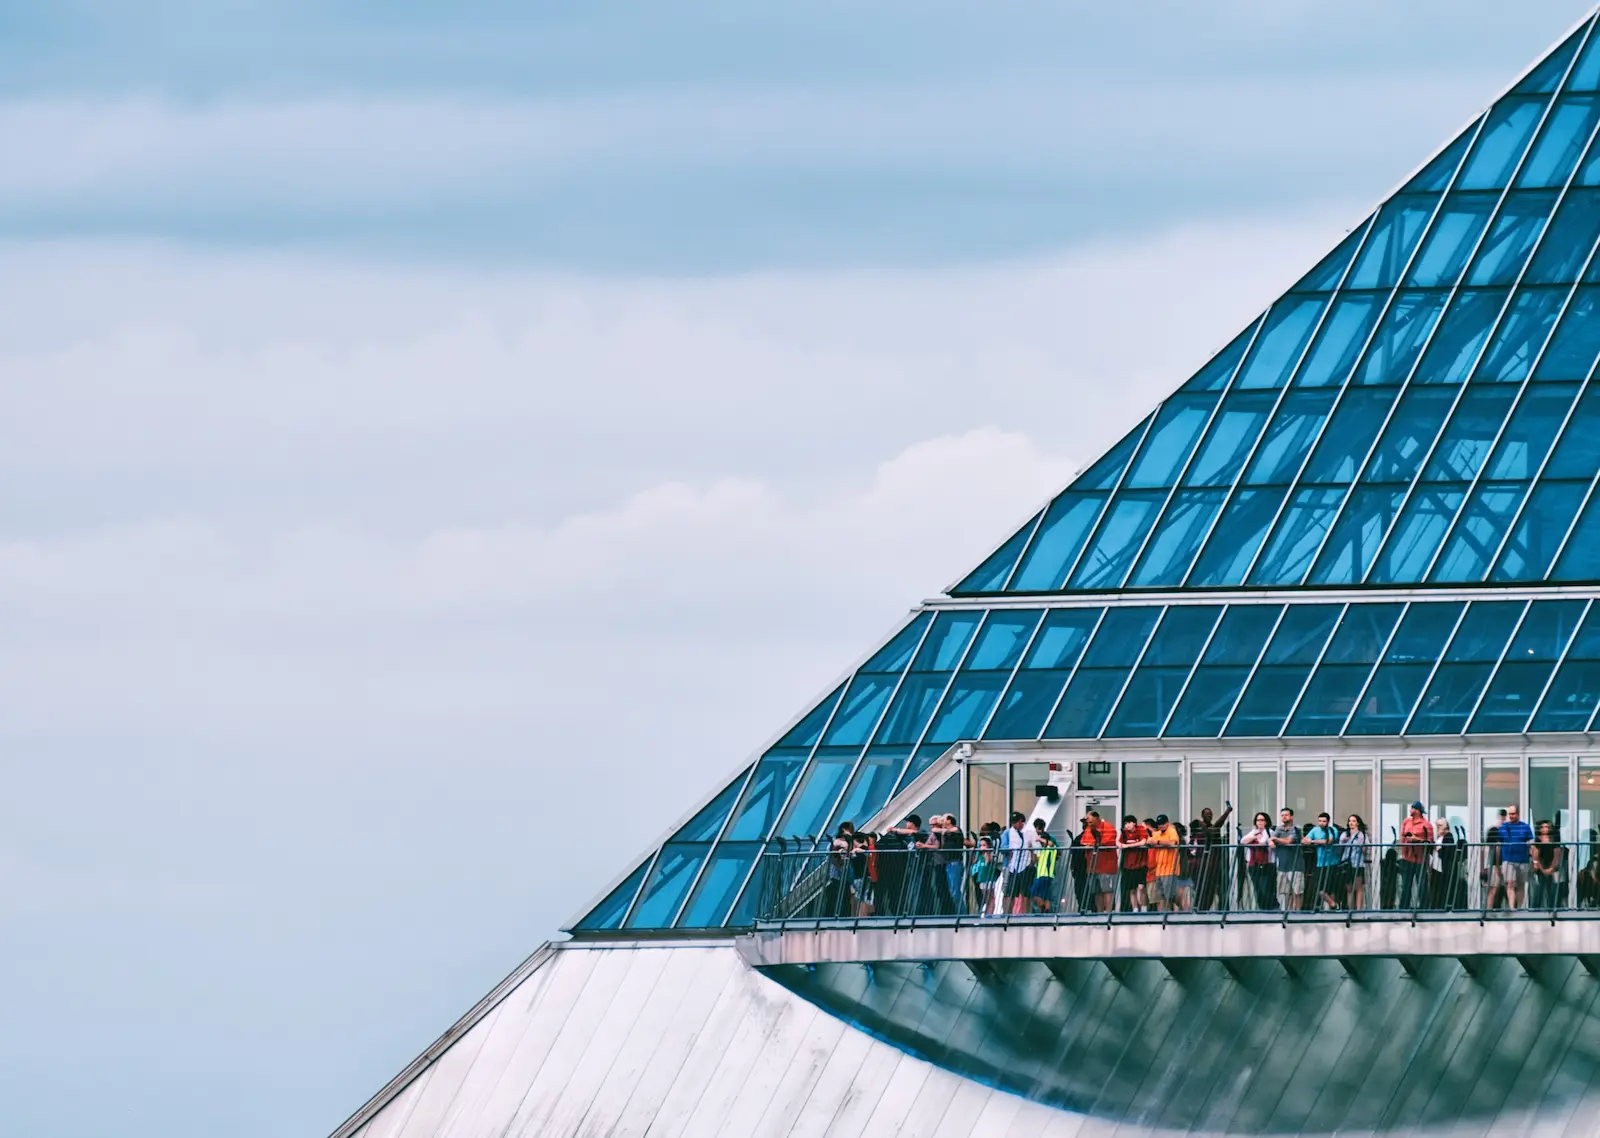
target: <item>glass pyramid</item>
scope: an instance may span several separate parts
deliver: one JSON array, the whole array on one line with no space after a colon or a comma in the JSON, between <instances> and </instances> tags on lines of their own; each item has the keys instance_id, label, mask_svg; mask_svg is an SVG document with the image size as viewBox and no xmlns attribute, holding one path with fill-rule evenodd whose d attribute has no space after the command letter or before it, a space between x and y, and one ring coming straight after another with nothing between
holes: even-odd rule
<instances>
[{"instance_id":1,"label":"glass pyramid","mask_svg":"<svg viewBox=\"0 0 1600 1138\"><path fill-rule=\"evenodd\" d=\"M1600 701L1600 608L1580 586L1600 586L1600 258L1600 38L1592 15L1355 228L1326 257L940 600L931 601L573 926L574 931L712 928L752 923L752 869L766 839L825 834L843 820L863 821L959 740L1421 736L1588 732Z\"/></svg>"}]
</instances>

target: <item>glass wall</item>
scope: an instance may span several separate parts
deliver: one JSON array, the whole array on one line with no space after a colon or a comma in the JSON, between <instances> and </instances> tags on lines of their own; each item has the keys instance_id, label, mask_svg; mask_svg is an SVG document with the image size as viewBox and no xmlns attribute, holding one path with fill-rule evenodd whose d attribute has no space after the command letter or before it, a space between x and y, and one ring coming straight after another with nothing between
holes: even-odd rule
<instances>
[{"instance_id":1,"label":"glass wall","mask_svg":"<svg viewBox=\"0 0 1600 1138\"><path fill-rule=\"evenodd\" d=\"M1343 827L1351 814L1356 814L1371 827L1373 776L1371 764L1335 763L1333 782L1333 811L1336 824Z\"/></svg>"},{"instance_id":2,"label":"glass wall","mask_svg":"<svg viewBox=\"0 0 1600 1138\"><path fill-rule=\"evenodd\" d=\"M1459 836L1466 832L1470 815L1468 796L1470 777L1466 762L1459 760L1435 760L1429 763L1429 806L1428 815L1437 828L1441 821Z\"/></svg>"},{"instance_id":3,"label":"glass wall","mask_svg":"<svg viewBox=\"0 0 1600 1138\"><path fill-rule=\"evenodd\" d=\"M969 769L967 829L975 831L988 822L997 822L1003 825L1008 814L1007 801L1007 779L1008 771L1006 765L974 764Z\"/></svg>"},{"instance_id":4,"label":"glass wall","mask_svg":"<svg viewBox=\"0 0 1600 1138\"><path fill-rule=\"evenodd\" d=\"M1530 760L1529 778L1528 821L1532 826L1542 821L1554 821L1561 839L1569 840L1574 837L1571 824L1569 790L1570 769L1567 759L1537 757Z\"/></svg>"},{"instance_id":5,"label":"glass wall","mask_svg":"<svg viewBox=\"0 0 1600 1138\"><path fill-rule=\"evenodd\" d=\"M1159 814L1166 814L1174 821L1179 821L1181 763L1177 761L1124 764L1123 810L1142 819L1155 817Z\"/></svg>"},{"instance_id":6,"label":"glass wall","mask_svg":"<svg viewBox=\"0 0 1600 1138\"><path fill-rule=\"evenodd\" d=\"M1521 804L1521 775L1520 766L1498 766L1485 762L1482 770L1480 800L1481 822L1480 834L1486 835L1490 827L1498 824L1500 810Z\"/></svg>"},{"instance_id":7,"label":"glass wall","mask_svg":"<svg viewBox=\"0 0 1600 1138\"><path fill-rule=\"evenodd\" d=\"M1420 767L1409 764L1396 764L1385 762L1383 766L1378 826L1372 836L1375 841L1392 842L1397 840L1399 828L1411 804L1421 799Z\"/></svg>"},{"instance_id":8,"label":"glass wall","mask_svg":"<svg viewBox=\"0 0 1600 1138\"><path fill-rule=\"evenodd\" d=\"M1198 819L1203 808L1210 808L1214 817L1220 817L1226 807L1226 803L1231 800L1230 773L1226 768L1220 769L1191 768L1189 779L1189 819ZM1230 819L1230 826L1238 819Z\"/></svg>"},{"instance_id":9,"label":"glass wall","mask_svg":"<svg viewBox=\"0 0 1600 1138\"><path fill-rule=\"evenodd\" d=\"M1239 773L1239 823L1247 828L1251 827L1255 813L1265 812L1275 824L1279 807L1278 796L1278 771L1275 767L1262 769L1241 769Z\"/></svg>"},{"instance_id":10,"label":"glass wall","mask_svg":"<svg viewBox=\"0 0 1600 1138\"><path fill-rule=\"evenodd\" d=\"M1285 805L1294 811L1296 822L1302 826L1314 824L1316 815L1328 810L1324 786L1325 774L1323 764L1319 763L1312 767L1298 769L1292 763L1285 775Z\"/></svg>"}]
</instances>

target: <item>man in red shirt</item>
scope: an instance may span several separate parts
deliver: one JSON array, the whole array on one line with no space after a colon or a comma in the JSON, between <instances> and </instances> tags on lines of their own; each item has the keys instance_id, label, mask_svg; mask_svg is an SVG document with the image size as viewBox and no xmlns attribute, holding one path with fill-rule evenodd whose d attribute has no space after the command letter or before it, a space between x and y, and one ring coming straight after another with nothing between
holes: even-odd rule
<instances>
[{"instance_id":1,"label":"man in red shirt","mask_svg":"<svg viewBox=\"0 0 1600 1138\"><path fill-rule=\"evenodd\" d=\"M1146 878L1149 863L1146 845L1151 832L1132 813L1124 817L1118 845L1121 850L1121 910L1125 912L1145 910L1147 902Z\"/></svg>"},{"instance_id":2,"label":"man in red shirt","mask_svg":"<svg viewBox=\"0 0 1600 1138\"><path fill-rule=\"evenodd\" d=\"M1103 820L1097 810L1091 810L1085 817L1081 841L1086 850L1086 869L1089 879L1089 889L1094 899L1094 909L1099 912L1110 912L1114 906L1117 886L1118 836L1115 828Z\"/></svg>"},{"instance_id":3,"label":"man in red shirt","mask_svg":"<svg viewBox=\"0 0 1600 1138\"><path fill-rule=\"evenodd\" d=\"M1434 838L1433 830L1424 813L1422 802L1413 802L1400 828L1400 884L1399 909L1412 908L1413 895L1418 906L1424 905L1426 869Z\"/></svg>"}]
</instances>

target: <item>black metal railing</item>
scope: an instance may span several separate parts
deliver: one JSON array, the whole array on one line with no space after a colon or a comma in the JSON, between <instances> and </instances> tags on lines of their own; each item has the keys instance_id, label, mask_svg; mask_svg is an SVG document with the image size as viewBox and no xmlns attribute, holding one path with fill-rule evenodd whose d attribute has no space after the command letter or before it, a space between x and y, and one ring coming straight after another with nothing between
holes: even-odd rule
<instances>
[{"instance_id":1,"label":"black metal railing","mask_svg":"<svg viewBox=\"0 0 1600 1138\"><path fill-rule=\"evenodd\" d=\"M1286 919L1364 914L1410 917L1579 912L1600 916L1600 842L1468 843L1454 838L1441 842L1301 841L1291 844L1191 843L1128 848L1109 845L993 847L964 835L960 848L885 848L868 838L805 850L774 848L762 855L756 870L759 923L1010 919L1141 920L1178 914L1269 914Z\"/></svg>"}]
</instances>

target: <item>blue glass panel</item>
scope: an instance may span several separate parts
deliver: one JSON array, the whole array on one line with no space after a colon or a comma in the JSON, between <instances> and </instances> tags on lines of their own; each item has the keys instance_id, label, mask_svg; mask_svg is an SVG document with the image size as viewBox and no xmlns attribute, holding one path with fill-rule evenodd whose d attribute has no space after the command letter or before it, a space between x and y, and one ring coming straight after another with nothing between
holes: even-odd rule
<instances>
[{"instance_id":1,"label":"blue glass panel","mask_svg":"<svg viewBox=\"0 0 1600 1138\"><path fill-rule=\"evenodd\" d=\"M1039 735L1070 674L1067 668L1047 670L1018 670L983 736L990 740L1033 739Z\"/></svg>"},{"instance_id":2,"label":"blue glass panel","mask_svg":"<svg viewBox=\"0 0 1600 1138\"><path fill-rule=\"evenodd\" d=\"M926 673L912 672L906 676L874 738L875 744L912 744L917 742L949 682L949 675L942 673Z\"/></svg>"},{"instance_id":3,"label":"blue glass panel","mask_svg":"<svg viewBox=\"0 0 1600 1138\"><path fill-rule=\"evenodd\" d=\"M1309 665L1315 662L1342 614L1343 606L1338 604L1290 605L1279 623L1262 659L1263 665Z\"/></svg>"},{"instance_id":4,"label":"blue glass panel","mask_svg":"<svg viewBox=\"0 0 1600 1138\"><path fill-rule=\"evenodd\" d=\"M1309 488L1296 491L1275 530L1273 537L1249 579L1251 584L1274 585L1298 584L1305 575L1332 522L1345 493L1341 488L1318 489Z\"/></svg>"},{"instance_id":5,"label":"blue glass panel","mask_svg":"<svg viewBox=\"0 0 1600 1138\"><path fill-rule=\"evenodd\" d=\"M1569 283L1577 279L1600 231L1600 190L1576 189L1568 192L1534 258L1524 279L1528 283L1537 284Z\"/></svg>"},{"instance_id":6,"label":"blue glass panel","mask_svg":"<svg viewBox=\"0 0 1600 1138\"><path fill-rule=\"evenodd\" d=\"M1523 602L1476 602L1468 609L1418 707L1407 734L1455 734L1461 731L1524 607Z\"/></svg>"},{"instance_id":7,"label":"blue glass panel","mask_svg":"<svg viewBox=\"0 0 1600 1138\"><path fill-rule=\"evenodd\" d=\"M1022 665L1023 670L1069 669L1075 665L1083 649L1100 618L1103 609L1059 609L1050 611Z\"/></svg>"},{"instance_id":8,"label":"blue glass panel","mask_svg":"<svg viewBox=\"0 0 1600 1138\"><path fill-rule=\"evenodd\" d=\"M1576 526L1568 537L1566 546L1550 575L1552 579L1562 581L1587 581L1600 580L1600 494L1590 500Z\"/></svg>"},{"instance_id":9,"label":"blue glass panel","mask_svg":"<svg viewBox=\"0 0 1600 1138\"><path fill-rule=\"evenodd\" d=\"M1230 666L1202 667L1196 670L1182 699L1167 725L1164 735L1170 738L1216 737L1221 731L1250 673L1249 666Z\"/></svg>"},{"instance_id":10,"label":"blue glass panel","mask_svg":"<svg viewBox=\"0 0 1600 1138\"><path fill-rule=\"evenodd\" d=\"M1317 483L1347 483L1354 480L1374 442L1378 437L1397 394L1397 388L1352 388L1346 390L1302 476L1303 481Z\"/></svg>"},{"instance_id":11,"label":"blue glass panel","mask_svg":"<svg viewBox=\"0 0 1600 1138\"><path fill-rule=\"evenodd\" d=\"M1316 669L1285 732L1289 737L1332 736L1341 734L1346 721L1354 710L1374 666L1369 663L1336 665L1324 663Z\"/></svg>"},{"instance_id":12,"label":"blue glass panel","mask_svg":"<svg viewBox=\"0 0 1600 1138\"><path fill-rule=\"evenodd\" d=\"M1489 117L1460 174L1457 184L1462 189L1491 189L1505 186L1538 124L1548 96L1505 97L1491 109Z\"/></svg>"},{"instance_id":13,"label":"blue glass panel","mask_svg":"<svg viewBox=\"0 0 1600 1138\"><path fill-rule=\"evenodd\" d=\"M1374 664L1401 616L1404 605L1399 603L1353 604L1347 608L1323 657L1323 664Z\"/></svg>"},{"instance_id":14,"label":"blue glass panel","mask_svg":"<svg viewBox=\"0 0 1600 1138\"><path fill-rule=\"evenodd\" d=\"M1468 285L1508 285L1515 282L1555 206L1557 194L1553 191L1520 191L1508 195L1487 237L1479 248L1467 276Z\"/></svg>"},{"instance_id":15,"label":"blue glass panel","mask_svg":"<svg viewBox=\"0 0 1600 1138\"><path fill-rule=\"evenodd\" d=\"M1076 559L1092 528L1108 495L1103 492L1069 492L1061 495L1051 505L1010 586L1011 591L1052 591L1061 586L1072 563Z\"/></svg>"},{"instance_id":16,"label":"blue glass panel","mask_svg":"<svg viewBox=\"0 0 1600 1138\"><path fill-rule=\"evenodd\" d=\"M1568 64L1582 39L1585 28L1581 26L1555 49L1547 54L1513 89L1514 94L1549 93L1555 91L1567 70Z\"/></svg>"},{"instance_id":17,"label":"blue glass panel","mask_svg":"<svg viewBox=\"0 0 1600 1138\"><path fill-rule=\"evenodd\" d=\"M1133 587L1174 586L1180 585L1226 496L1226 490L1220 489L1180 490L1174 494L1130 581Z\"/></svg>"},{"instance_id":18,"label":"blue glass panel","mask_svg":"<svg viewBox=\"0 0 1600 1138\"><path fill-rule=\"evenodd\" d=\"M707 928L719 926L728 910L736 893L747 877L760 849L758 844L724 844L718 847L704 870L687 906L677 922L678 928Z\"/></svg>"},{"instance_id":19,"label":"blue glass panel","mask_svg":"<svg viewBox=\"0 0 1600 1138\"><path fill-rule=\"evenodd\" d=\"M1524 288L1514 299L1474 375L1474 382L1517 383L1526 378L1534 361L1547 339L1566 297L1566 290L1559 288Z\"/></svg>"},{"instance_id":20,"label":"blue glass panel","mask_svg":"<svg viewBox=\"0 0 1600 1138\"><path fill-rule=\"evenodd\" d=\"M1538 601L1532 604L1493 678L1469 727L1470 733L1521 733L1527 724L1551 673L1583 615L1585 604L1581 600Z\"/></svg>"},{"instance_id":21,"label":"blue glass panel","mask_svg":"<svg viewBox=\"0 0 1600 1138\"><path fill-rule=\"evenodd\" d=\"M893 794L898 795L940 757L949 748L947 743L931 743L919 746L901 774ZM952 780L957 776L951 775Z\"/></svg>"},{"instance_id":22,"label":"blue glass panel","mask_svg":"<svg viewBox=\"0 0 1600 1138\"><path fill-rule=\"evenodd\" d=\"M1407 284L1425 287L1454 286L1494 212L1500 196L1497 191L1454 193L1447 197L1407 277Z\"/></svg>"},{"instance_id":23,"label":"blue glass panel","mask_svg":"<svg viewBox=\"0 0 1600 1138\"><path fill-rule=\"evenodd\" d=\"M1125 481L1125 485L1132 488L1167 487L1173 485L1205 427L1217 402L1216 395L1175 396L1163 404Z\"/></svg>"},{"instance_id":24,"label":"blue glass panel","mask_svg":"<svg viewBox=\"0 0 1600 1138\"><path fill-rule=\"evenodd\" d=\"M1534 373L1535 381L1583 381L1588 377L1600 352L1600 291L1591 286L1584 286L1574 295Z\"/></svg>"},{"instance_id":25,"label":"blue glass panel","mask_svg":"<svg viewBox=\"0 0 1600 1138\"><path fill-rule=\"evenodd\" d=\"M857 745L865 743L896 685L897 677L890 675L860 673L853 679L823 740L824 745L833 746Z\"/></svg>"},{"instance_id":26,"label":"blue glass panel","mask_svg":"<svg viewBox=\"0 0 1600 1138\"><path fill-rule=\"evenodd\" d=\"M1272 392L1235 392L1226 398L1214 419L1204 441L1184 477L1183 484L1187 486L1230 486L1247 459L1272 411L1275 397Z\"/></svg>"},{"instance_id":27,"label":"blue glass panel","mask_svg":"<svg viewBox=\"0 0 1600 1138\"><path fill-rule=\"evenodd\" d=\"M1270 604L1230 605L1220 625L1205 652L1202 662L1204 666L1225 665L1251 665L1255 663L1273 630L1283 610L1283 606Z\"/></svg>"},{"instance_id":28,"label":"blue glass panel","mask_svg":"<svg viewBox=\"0 0 1600 1138\"><path fill-rule=\"evenodd\" d=\"M662 848L635 909L625 923L628 928L668 928L690 887L701 864L709 850L708 845L675 845L670 843Z\"/></svg>"},{"instance_id":29,"label":"blue glass panel","mask_svg":"<svg viewBox=\"0 0 1600 1138\"><path fill-rule=\"evenodd\" d=\"M777 872L777 862L775 858L758 858L754 871L735 905L724 921L726 928L746 928L754 925L762 904L776 895L776 884L768 880L767 874Z\"/></svg>"},{"instance_id":30,"label":"blue glass panel","mask_svg":"<svg viewBox=\"0 0 1600 1138\"><path fill-rule=\"evenodd\" d=\"M1382 663L1372 678L1359 708L1346 729L1349 735L1372 735L1399 734L1465 606L1459 602L1412 604L1388 647Z\"/></svg>"},{"instance_id":31,"label":"blue glass panel","mask_svg":"<svg viewBox=\"0 0 1600 1138\"><path fill-rule=\"evenodd\" d=\"M1324 323L1295 380L1297 387L1316 387L1342 384L1348 376L1382 308L1386 293L1345 293L1337 300Z\"/></svg>"},{"instance_id":32,"label":"blue glass panel","mask_svg":"<svg viewBox=\"0 0 1600 1138\"><path fill-rule=\"evenodd\" d=\"M1184 605L1168 608L1141 662L1141 668L1180 666L1186 669L1197 660L1222 610L1220 606L1193 606Z\"/></svg>"},{"instance_id":33,"label":"blue glass panel","mask_svg":"<svg viewBox=\"0 0 1600 1138\"><path fill-rule=\"evenodd\" d=\"M1484 578L1517 511L1528 488L1527 482L1482 483L1473 493L1429 578L1437 582L1475 582Z\"/></svg>"},{"instance_id":34,"label":"blue glass panel","mask_svg":"<svg viewBox=\"0 0 1600 1138\"><path fill-rule=\"evenodd\" d=\"M999 610L990 612L981 634L965 664L965 670L1010 670L1019 659L1042 614L1040 610Z\"/></svg>"},{"instance_id":35,"label":"blue glass panel","mask_svg":"<svg viewBox=\"0 0 1600 1138\"><path fill-rule=\"evenodd\" d=\"M1423 478L1428 481L1471 481L1487 459L1497 436L1515 401L1516 389L1500 386L1472 386L1463 394L1434 453L1426 465Z\"/></svg>"},{"instance_id":36,"label":"blue glass panel","mask_svg":"<svg viewBox=\"0 0 1600 1138\"><path fill-rule=\"evenodd\" d=\"M1600 698L1600 608L1593 608L1586 618L1548 690L1531 725L1531 730L1538 732L1573 732L1585 730Z\"/></svg>"},{"instance_id":37,"label":"blue glass panel","mask_svg":"<svg viewBox=\"0 0 1600 1138\"><path fill-rule=\"evenodd\" d=\"M1070 488L1078 491L1109 490L1115 487L1134 451L1142 439L1151 417L1147 416L1112 448L1073 481Z\"/></svg>"},{"instance_id":38,"label":"blue glass panel","mask_svg":"<svg viewBox=\"0 0 1600 1138\"><path fill-rule=\"evenodd\" d=\"M1363 481L1384 483L1408 483L1413 479L1439 434L1455 402L1456 389L1447 387L1411 387L1405 392L1368 464Z\"/></svg>"},{"instance_id":39,"label":"blue glass panel","mask_svg":"<svg viewBox=\"0 0 1600 1138\"><path fill-rule=\"evenodd\" d=\"M1431 193L1403 193L1391 198L1382 208L1358 260L1347 279L1345 287L1356 289L1391 288L1397 283L1439 200L1439 195Z\"/></svg>"},{"instance_id":40,"label":"blue glass panel","mask_svg":"<svg viewBox=\"0 0 1600 1138\"><path fill-rule=\"evenodd\" d=\"M1364 221L1348 235L1290 290L1296 292L1330 292L1337 286L1360 243L1366 226Z\"/></svg>"},{"instance_id":41,"label":"blue glass panel","mask_svg":"<svg viewBox=\"0 0 1600 1138\"><path fill-rule=\"evenodd\" d=\"M1600 385L1591 384L1586 389L1557 443L1544 472L1544 477L1557 480L1578 479L1587 481L1600 471Z\"/></svg>"},{"instance_id":42,"label":"blue glass panel","mask_svg":"<svg viewBox=\"0 0 1600 1138\"><path fill-rule=\"evenodd\" d=\"M1285 384L1314 328L1326 300L1319 296L1295 295L1280 299L1268 314L1267 323L1254 345L1235 382L1235 388L1277 388Z\"/></svg>"},{"instance_id":43,"label":"blue glass panel","mask_svg":"<svg viewBox=\"0 0 1600 1138\"><path fill-rule=\"evenodd\" d=\"M776 746L786 748L809 748L817 742L835 703L844 689L845 685L841 684L806 715L780 739Z\"/></svg>"},{"instance_id":44,"label":"blue glass panel","mask_svg":"<svg viewBox=\"0 0 1600 1138\"><path fill-rule=\"evenodd\" d=\"M1031 535L1038 519L1036 514L975 570L949 591L952 596L961 596L1001 591L1010 576L1012 569Z\"/></svg>"},{"instance_id":45,"label":"blue glass panel","mask_svg":"<svg viewBox=\"0 0 1600 1138\"><path fill-rule=\"evenodd\" d=\"M612 930L619 928L628 907L632 902L648 868L648 863L641 865L616 887L593 909L576 923L573 931Z\"/></svg>"},{"instance_id":46,"label":"blue glass panel","mask_svg":"<svg viewBox=\"0 0 1600 1138\"><path fill-rule=\"evenodd\" d=\"M1278 666L1263 666L1256 671L1233 713L1224 733L1227 737L1250 737L1275 736L1280 732L1303 687L1311 669L1310 665Z\"/></svg>"},{"instance_id":47,"label":"blue glass panel","mask_svg":"<svg viewBox=\"0 0 1600 1138\"><path fill-rule=\"evenodd\" d=\"M1189 579L1188 587L1211 587L1242 584L1246 573L1261 547L1287 493L1286 489L1244 489L1236 492L1214 529Z\"/></svg>"},{"instance_id":48,"label":"blue glass panel","mask_svg":"<svg viewBox=\"0 0 1600 1138\"><path fill-rule=\"evenodd\" d=\"M859 748L820 748L794 796L785 819L775 833L788 837L819 836L828 817L859 757Z\"/></svg>"},{"instance_id":49,"label":"blue glass panel","mask_svg":"<svg viewBox=\"0 0 1600 1138\"><path fill-rule=\"evenodd\" d=\"M861 667L860 671L875 673L898 673L905 668L922 637L924 630L932 617L932 613L922 612L915 615L903 629Z\"/></svg>"},{"instance_id":50,"label":"blue glass panel","mask_svg":"<svg viewBox=\"0 0 1600 1138\"><path fill-rule=\"evenodd\" d=\"M1578 392L1578 384L1553 383L1529 385L1504 429L1484 473L1485 478L1496 480L1524 480L1532 478L1539 470Z\"/></svg>"},{"instance_id":51,"label":"blue glass panel","mask_svg":"<svg viewBox=\"0 0 1600 1138\"><path fill-rule=\"evenodd\" d=\"M1600 36L1591 36L1576 64L1567 78L1565 86L1568 91L1592 91L1600 89Z\"/></svg>"},{"instance_id":52,"label":"blue glass panel","mask_svg":"<svg viewBox=\"0 0 1600 1138\"><path fill-rule=\"evenodd\" d=\"M1424 484L1418 485L1370 574L1371 583L1419 582L1432 561L1465 496L1465 487L1459 484Z\"/></svg>"},{"instance_id":53,"label":"blue glass panel","mask_svg":"<svg viewBox=\"0 0 1600 1138\"><path fill-rule=\"evenodd\" d=\"M804 749L772 748L759 762L755 773L746 789L726 834L730 840L759 840L765 838L779 814L810 753Z\"/></svg>"},{"instance_id":54,"label":"blue glass panel","mask_svg":"<svg viewBox=\"0 0 1600 1138\"><path fill-rule=\"evenodd\" d=\"M1464 381L1479 357L1482 348L1494 326L1507 295L1504 289L1462 290L1456 294L1413 377L1414 384L1458 384Z\"/></svg>"},{"instance_id":55,"label":"blue glass panel","mask_svg":"<svg viewBox=\"0 0 1600 1138\"><path fill-rule=\"evenodd\" d=\"M1449 295L1441 290L1409 291L1398 293L1369 345L1365 356L1352 375L1351 383L1363 385L1399 384L1409 375L1445 305Z\"/></svg>"},{"instance_id":56,"label":"blue glass panel","mask_svg":"<svg viewBox=\"0 0 1600 1138\"><path fill-rule=\"evenodd\" d=\"M1536 486L1514 527L1491 578L1494 582L1542 580L1573 521L1587 490L1587 482L1544 482Z\"/></svg>"},{"instance_id":57,"label":"blue glass panel","mask_svg":"<svg viewBox=\"0 0 1600 1138\"><path fill-rule=\"evenodd\" d=\"M849 821L860 827L887 804L909 753L903 750L899 753L869 754L862 762L836 814L830 821L827 829L832 833L843 821Z\"/></svg>"},{"instance_id":58,"label":"blue glass panel","mask_svg":"<svg viewBox=\"0 0 1600 1138\"><path fill-rule=\"evenodd\" d=\"M1093 540L1073 572L1070 582L1072 588L1113 588L1121 584L1146 534L1153 525L1165 499L1167 492L1159 490L1121 491L1113 501Z\"/></svg>"},{"instance_id":59,"label":"blue glass panel","mask_svg":"<svg viewBox=\"0 0 1600 1138\"><path fill-rule=\"evenodd\" d=\"M1112 738L1150 738L1159 734L1181 691L1190 671L1190 667L1140 667L1130 680L1105 731L1106 736Z\"/></svg>"},{"instance_id":60,"label":"blue glass panel","mask_svg":"<svg viewBox=\"0 0 1600 1138\"><path fill-rule=\"evenodd\" d=\"M1243 479L1247 485L1285 484L1291 481L1303 462L1332 408L1337 392L1325 390L1291 392L1283 398Z\"/></svg>"},{"instance_id":61,"label":"blue glass panel","mask_svg":"<svg viewBox=\"0 0 1600 1138\"><path fill-rule=\"evenodd\" d=\"M985 720L1007 682L1008 672L964 673L956 678L930 728L926 738L927 743L949 744L958 740L977 738Z\"/></svg>"},{"instance_id":62,"label":"blue glass panel","mask_svg":"<svg viewBox=\"0 0 1600 1138\"><path fill-rule=\"evenodd\" d=\"M1137 661L1146 641L1162 612L1161 607L1141 606L1136 607L1108 609L1082 661L1082 668L1129 667Z\"/></svg>"},{"instance_id":63,"label":"blue glass panel","mask_svg":"<svg viewBox=\"0 0 1600 1138\"><path fill-rule=\"evenodd\" d=\"M673 840L684 841L712 841L717 837L745 780L744 771L738 777L673 835Z\"/></svg>"},{"instance_id":64,"label":"blue glass panel","mask_svg":"<svg viewBox=\"0 0 1600 1138\"><path fill-rule=\"evenodd\" d=\"M1048 739L1093 738L1099 735L1127 678L1129 669L1124 667L1111 669L1080 669L1072 680L1044 734Z\"/></svg>"},{"instance_id":65,"label":"blue glass panel","mask_svg":"<svg viewBox=\"0 0 1600 1138\"><path fill-rule=\"evenodd\" d=\"M1180 390L1184 393L1219 391L1225 388L1250 342L1256 326L1260 322L1259 317L1224 348L1211 358Z\"/></svg>"},{"instance_id":66,"label":"blue glass panel","mask_svg":"<svg viewBox=\"0 0 1600 1138\"><path fill-rule=\"evenodd\" d=\"M1517 179L1517 185L1527 187L1560 187L1565 183L1585 149L1596 122L1600 119L1600 102L1594 95L1569 95L1558 98Z\"/></svg>"},{"instance_id":67,"label":"blue glass panel","mask_svg":"<svg viewBox=\"0 0 1600 1138\"><path fill-rule=\"evenodd\" d=\"M1445 663L1494 663L1499 657L1521 617L1526 602L1513 600L1509 601L1478 601L1471 605L1443 658Z\"/></svg>"},{"instance_id":68,"label":"blue glass panel","mask_svg":"<svg viewBox=\"0 0 1600 1138\"><path fill-rule=\"evenodd\" d=\"M1444 150L1434 158L1402 188L1408 191L1438 191L1446 189L1474 135L1475 121Z\"/></svg>"},{"instance_id":69,"label":"blue glass panel","mask_svg":"<svg viewBox=\"0 0 1600 1138\"><path fill-rule=\"evenodd\" d=\"M912 671L951 671L959 663L973 632L977 627L983 614L979 612L940 612L912 664Z\"/></svg>"},{"instance_id":70,"label":"blue glass panel","mask_svg":"<svg viewBox=\"0 0 1600 1138\"><path fill-rule=\"evenodd\" d=\"M1401 506L1405 496L1404 486L1362 486L1355 490L1316 562L1310 578L1312 584L1351 584L1360 582L1365 576Z\"/></svg>"}]
</instances>

